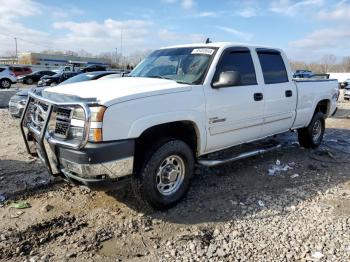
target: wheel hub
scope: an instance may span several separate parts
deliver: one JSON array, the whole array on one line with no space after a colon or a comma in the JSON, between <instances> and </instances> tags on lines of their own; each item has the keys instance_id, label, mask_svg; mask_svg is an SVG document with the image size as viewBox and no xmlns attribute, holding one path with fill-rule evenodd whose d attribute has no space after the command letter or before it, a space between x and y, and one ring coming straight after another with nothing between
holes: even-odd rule
<instances>
[{"instance_id":1,"label":"wheel hub","mask_svg":"<svg viewBox=\"0 0 350 262\"><path fill-rule=\"evenodd\" d=\"M161 178L162 178L162 182L166 183L170 183L176 181L177 175L178 175L178 171L176 169L174 165L167 165L163 170Z\"/></svg>"},{"instance_id":2,"label":"wheel hub","mask_svg":"<svg viewBox=\"0 0 350 262\"><path fill-rule=\"evenodd\" d=\"M173 155L166 158L161 164L158 170L157 177L157 188L159 192L163 195L170 195L174 193L178 190L182 183L184 178L185 172L185 167L184 162L181 157Z\"/></svg>"},{"instance_id":3,"label":"wheel hub","mask_svg":"<svg viewBox=\"0 0 350 262\"><path fill-rule=\"evenodd\" d=\"M316 121L313 127L312 132L312 137L314 142L317 142L321 135L322 131L322 126L320 121L318 121L320 120Z\"/></svg>"},{"instance_id":4,"label":"wheel hub","mask_svg":"<svg viewBox=\"0 0 350 262\"><path fill-rule=\"evenodd\" d=\"M3 85L5 88L9 87L10 84L9 81L5 80L4 82L3 80Z\"/></svg>"}]
</instances>

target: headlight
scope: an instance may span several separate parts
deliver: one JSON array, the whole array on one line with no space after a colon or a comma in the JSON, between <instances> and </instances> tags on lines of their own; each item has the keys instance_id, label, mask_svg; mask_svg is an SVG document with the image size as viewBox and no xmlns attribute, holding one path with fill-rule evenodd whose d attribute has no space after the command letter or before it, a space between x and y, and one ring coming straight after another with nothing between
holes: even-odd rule
<instances>
[{"instance_id":1,"label":"headlight","mask_svg":"<svg viewBox=\"0 0 350 262\"><path fill-rule=\"evenodd\" d=\"M25 105L27 100L23 100L19 101L19 104L21 105Z\"/></svg>"},{"instance_id":2,"label":"headlight","mask_svg":"<svg viewBox=\"0 0 350 262\"><path fill-rule=\"evenodd\" d=\"M106 107L102 106L96 106L94 107L90 107L91 117L91 122L102 122L105 110L106 110ZM81 107L77 107L79 108L74 109L73 116L72 118L78 120L85 120L85 115L84 111Z\"/></svg>"},{"instance_id":3,"label":"headlight","mask_svg":"<svg viewBox=\"0 0 350 262\"><path fill-rule=\"evenodd\" d=\"M88 107L90 108L91 116L91 124L89 134L89 141L94 142L101 142L102 140L102 124L104 113L106 109L106 107L102 106L94 106L92 107ZM84 110L80 107L78 107L74 109L72 117L71 124L69 132L69 137L73 139L82 139L83 137L83 128L84 124L85 116Z\"/></svg>"},{"instance_id":4,"label":"headlight","mask_svg":"<svg viewBox=\"0 0 350 262\"><path fill-rule=\"evenodd\" d=\"M71 126L70 125L68 136L68 138L72 139L76 139L80 140L83 139L83 127ZM102 129L100 128L90 128L89 133L89 141L92 142L101 142L102 140Z\"/></svg>"}]
</instances>

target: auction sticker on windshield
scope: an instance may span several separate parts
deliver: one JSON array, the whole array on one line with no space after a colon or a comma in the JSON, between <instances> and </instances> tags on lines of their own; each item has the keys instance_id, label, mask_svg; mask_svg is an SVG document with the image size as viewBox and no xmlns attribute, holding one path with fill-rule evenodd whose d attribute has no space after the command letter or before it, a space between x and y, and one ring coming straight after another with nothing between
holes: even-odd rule
<instances>
[{"instance_id":1,"label":"auction sticker on windshield","mask_svg":"<svg viewBox=\"0 0 350 262\"><path fill-rule=\"evenodd\" d=\"M211 55L213 54L215 50L214 49L204 48L199 48L197 49L193 49L191 53L192 54L200 54L207 55Z\"/></svg>"}]
</instances>

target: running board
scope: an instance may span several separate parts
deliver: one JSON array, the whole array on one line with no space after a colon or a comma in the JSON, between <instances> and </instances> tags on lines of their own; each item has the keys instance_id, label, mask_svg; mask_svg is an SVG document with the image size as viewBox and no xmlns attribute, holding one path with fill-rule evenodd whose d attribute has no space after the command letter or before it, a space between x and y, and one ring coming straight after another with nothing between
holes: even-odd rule
<instances>
[{"instance_id":1,"label":"running board","mask_svg":"<svg viewBox=\"0 0 350 262\"><path fill-rule=\"evenodd\" d=\"M210 167L216 166L232 162L243 159L258 155L262 154L281 148L281 144L279 144L268 148L247 152L240 154L237 156L224 159L211 159L213 160L207 159L202 159L198 160L198 163L205 166Z\"/></svg>"}]
</instances>

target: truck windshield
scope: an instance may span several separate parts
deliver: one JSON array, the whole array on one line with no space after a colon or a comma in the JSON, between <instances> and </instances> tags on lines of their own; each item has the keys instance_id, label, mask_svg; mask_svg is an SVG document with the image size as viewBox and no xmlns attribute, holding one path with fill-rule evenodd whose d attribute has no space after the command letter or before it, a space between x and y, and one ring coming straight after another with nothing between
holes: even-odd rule
<instances>
[{"instance_id":1,"label":"truck windshield","mask_svg":"<svg viewBox=\"0 0 350 262\"><path fill-rule=\"evenodd\" d=\"M179 48L163 49L155 51L136 66L136 68L128 75L132 77L149 77L167 79L173 80L179 83L192 84L200 84L204 79L209 66L216 51L215 48L200 47L196 48Z\"/></svg>"}]
</instances>

